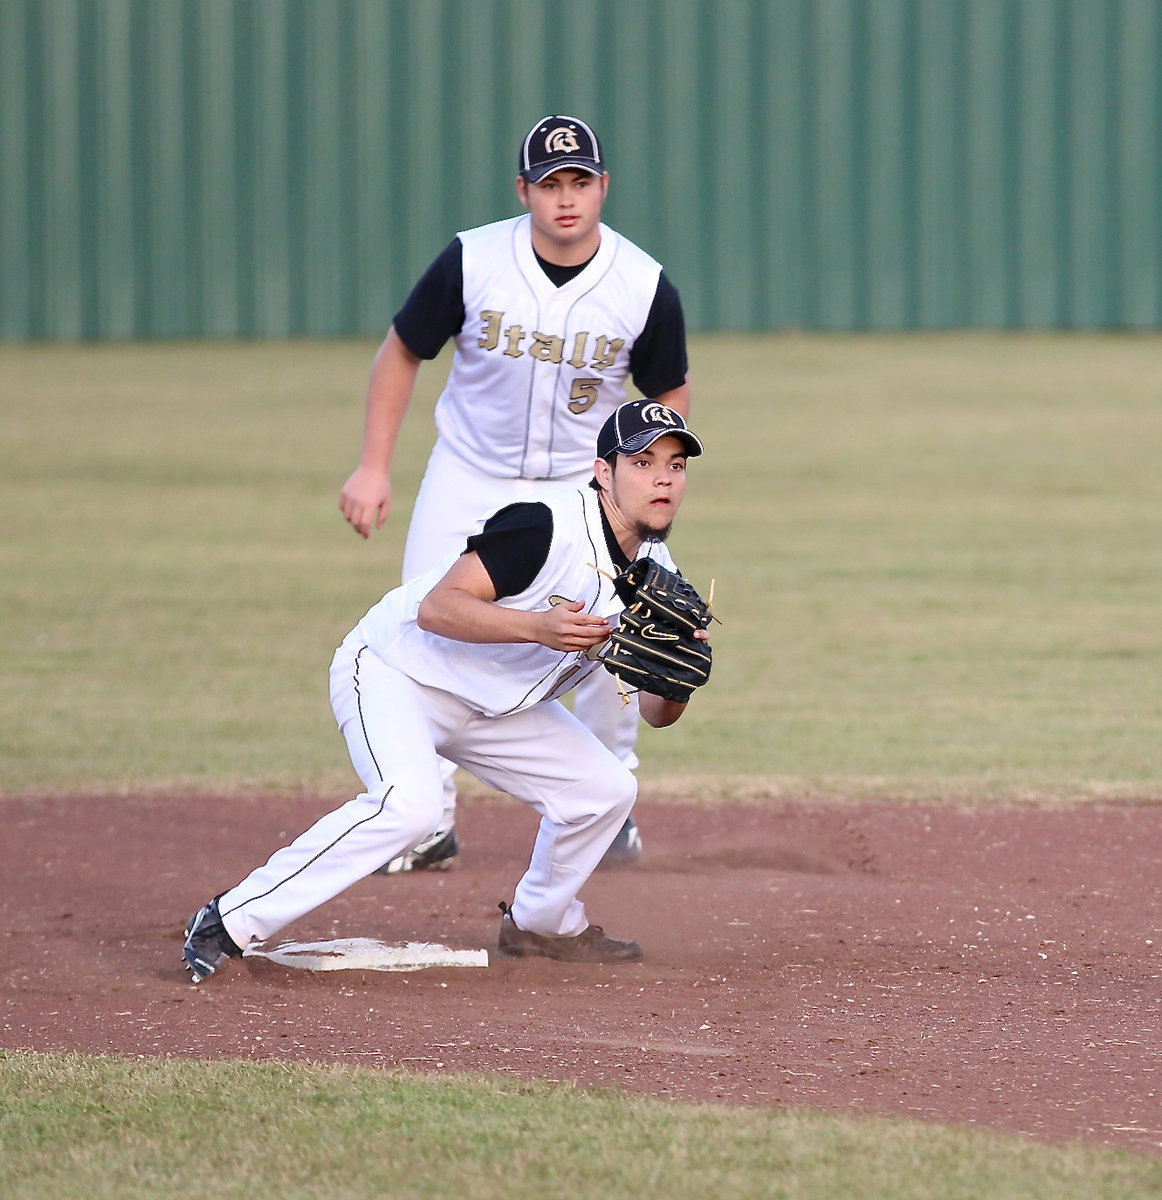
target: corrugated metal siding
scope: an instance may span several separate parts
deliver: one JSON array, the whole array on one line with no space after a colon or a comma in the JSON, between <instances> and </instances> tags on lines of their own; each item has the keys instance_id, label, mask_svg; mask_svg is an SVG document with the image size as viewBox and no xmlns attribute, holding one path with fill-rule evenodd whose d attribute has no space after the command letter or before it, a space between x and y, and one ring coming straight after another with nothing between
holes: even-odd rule
<instances>
[{"instance_id":1,"label":"corrugated metal siding","mask_svg":"<svg viewBox=\"0 0 1162 1200\"><path fill-rule=\"evenodd\" d=\"M8 339L381 333L417 274L456 230L514 212L515 149L527 126L548 110L586 115L603 136L614 179L606 217L668 265L695 329L1017 327L1151 327L1162 323L1162 172L1160 168L1162 8L1155 0L572 0L568 6L521 0L5 0L0 5L0 336Z\"/></svg>"}]
</instances>

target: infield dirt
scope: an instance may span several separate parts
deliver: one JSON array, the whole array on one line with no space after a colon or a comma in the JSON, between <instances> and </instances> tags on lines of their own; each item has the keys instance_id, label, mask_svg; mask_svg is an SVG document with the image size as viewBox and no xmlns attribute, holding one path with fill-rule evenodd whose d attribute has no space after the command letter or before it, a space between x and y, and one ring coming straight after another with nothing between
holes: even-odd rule
<instances>
[{"instance_id":1,"label":"infield dirt","mask_svg":"<svg viewBox=\"0 0 1162 1200\"><path fill-rule=\"evenodd\" d=\"M181 925L191 910L228 886L332 805L330 798L81 797L2 800L6 862L0 884L0 989L5 1049L348 1063L425 1072L499 1072L682 1099L897 1116L1015 1131L1049 1142L1081 1141L1162 1156L1162 897L1162 803L973 807L913 803L692 805L645 796L636 810L647 851L639 865L597 873L584 892L591 920L644 945L643 964L580 967L539 960L495 961L486 969L310 973L256 960L235 963L197 988L180 965ZM509 899L531 847L535 818L512 799L483 796L461 805L461 856L452 871L368 879L283 932L299 940L361 936L493 948L499 901Z\"/></svg>"}]
</instances>

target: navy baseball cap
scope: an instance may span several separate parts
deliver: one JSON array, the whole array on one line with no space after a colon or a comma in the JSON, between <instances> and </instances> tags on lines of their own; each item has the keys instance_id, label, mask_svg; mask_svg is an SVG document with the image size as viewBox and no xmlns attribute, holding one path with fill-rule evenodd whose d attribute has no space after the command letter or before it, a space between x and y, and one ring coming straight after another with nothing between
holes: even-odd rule
<instances>
[{"instance_id":1,"label":"navy baseball cap","mask_svg":"<svg viewBox=\"0 0 1162 1200\"><path fill-rule=\"evenodd\" d=\"M688 456L693 457L703 454L703 446L699 438L688 429L681 414L665 405L651 399L640 399L620 405L603 425L597 439L597 457L605 459L614 454L633 454L644 450L659 438L667 435L676 437L685 445Z\"/></svg>"},{"instance_id":2,"label":"navy baseball cap","mask_svg":"<svg viewBox=\"0 0 1162 1200\"><path fill-rule=\"evenodd\" d=\"M597 137L586 123L576 118L559 115L550 115L538 122L529 132L522 143L518 171L527 182L536 183L556 171L564 169L580 170L599 176L605 173Z\"/></svg>"}]
</instances>

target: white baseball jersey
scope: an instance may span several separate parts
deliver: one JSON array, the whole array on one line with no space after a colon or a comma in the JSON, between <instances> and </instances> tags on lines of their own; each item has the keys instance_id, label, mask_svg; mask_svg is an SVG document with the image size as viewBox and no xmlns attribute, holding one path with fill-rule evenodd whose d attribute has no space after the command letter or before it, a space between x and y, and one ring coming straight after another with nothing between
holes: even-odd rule
<instances>
[{"instance_id":1,"label":"white baseball jersey","mask_svg":"<svg viewBox=\"0 0 1162 1200\"><path fill-rule=\"evenodd\" d=\"M527 214L458 233L462 248L464 326L456 337L453 365L435 413L439 434L460 457L494 476L546 480L574 474L590 467L597 433L606 417L625 400L630 349L648 320L662 268L650 255L602 223L598 252L579 274L559 288L551 282L537 261L531 241L531 218Z\"/></svg>"},{"instance_id":2,"label":"white baseball jersey","mask_svg":"<svg viewBox=\"0 0 1162 1200\"><path fill-rule=\"evenodd\" d=\"M599 667L603 646L585 653L557 651L539 644L483 644L459 642L422 630L415 621L420 603L443 574L450 562L396 589L369 610L358 625L358 633L378 657L422 685L449 692L485 716L498 717L520 711L541 702L560 697ZM624 609L609 578L618 572L607 546L597 491L587 487L564 489L542 499L552 513L553 531L547 560L529 587L518 595L504 598L504 606L525 611L540 611L562 601L584 601L586 612L613 619ZM673 570L673 560L661 543L646 543L641 550Z\"/></svg>"}]
</instances>

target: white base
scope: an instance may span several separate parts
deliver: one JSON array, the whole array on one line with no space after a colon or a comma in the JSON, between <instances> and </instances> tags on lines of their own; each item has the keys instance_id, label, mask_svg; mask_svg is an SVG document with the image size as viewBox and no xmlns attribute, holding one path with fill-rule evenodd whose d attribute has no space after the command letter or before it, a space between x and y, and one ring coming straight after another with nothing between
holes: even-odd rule
<instances>
[{"instance_id":1,"label":"white base","mask_svg":"<svg viewBox=\"0 0 1162 1200\"><path fill-rule=\"evenodd\" d=\"M489 966L487 950L454 950L440 944L411 942L401 946L392 946L372 938L347 938L313 943L286 942L267 950L260 945L247 948L243 956L264 958L284 966L319 971L351 970L409 971L429 967Z\"/></svg>"}]
</instances>

